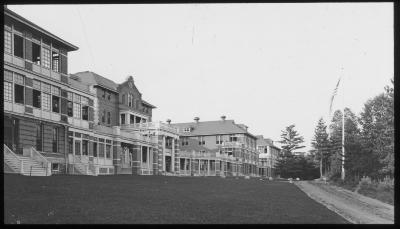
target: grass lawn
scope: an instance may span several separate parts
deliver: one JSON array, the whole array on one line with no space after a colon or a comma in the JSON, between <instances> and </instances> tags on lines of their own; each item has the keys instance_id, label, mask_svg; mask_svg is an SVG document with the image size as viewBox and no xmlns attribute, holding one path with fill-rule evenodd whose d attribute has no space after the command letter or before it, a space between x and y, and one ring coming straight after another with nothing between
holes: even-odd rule
<instances>
[{"instance_id":1,"label":"grass lawn","mask_svg":"<svg viewBox=\"0 0 400 229\"><path fill-rule=\"evenodd\" d=\"M239 223L348 223L343 218L311 199L293 184L285 182L269 181L254 179L247 180L243 179L211 177L202 178L198 177L135 176L129 175L101 176L96 177L86 176L71 176L27 177L16 175L4 175L4 223L13 223L57 223L129 224L138 223L222 223L226 224Z\"/></svg>"}]
</instances>

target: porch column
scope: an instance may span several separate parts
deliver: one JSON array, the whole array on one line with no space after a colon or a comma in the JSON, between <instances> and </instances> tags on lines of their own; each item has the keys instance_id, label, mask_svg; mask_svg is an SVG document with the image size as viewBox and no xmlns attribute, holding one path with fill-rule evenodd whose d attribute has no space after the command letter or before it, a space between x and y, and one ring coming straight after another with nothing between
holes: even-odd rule
<instances>
[{"instance_id":1,"label":"porch column","mask_svg":"<svg viewBox=\"0 0 400 229\"><path fill-rule=\"evenodd\" d=\"M207 175L210 175L210 160L208 160L208 166Z\"/></svg>"},{"instance_id":2,"label":"porch column","mask_svg":"<svg viewBox=\"0 0 400 229\"><path fill-rule=\"evenodd\" d=\"M201 159L198 159L198 172L200 176L201 172L200 169L201 165L200 167Z\"/></svg>"},{"instance_id":3,"label":"porch column","mask_svg":"<svg viewBox=\"0 0 400 229\"><path fill-rule=\"evenodd\" d=\"M141 145L135 145L133 146L132 165L132 173L135 175L140 175L141 173L141 156L142 152Z\"/></svg>"},{"instance_id":4,"label":"porch column","mask_svg":"<svg viewBox=\"0 0 400 229\"><path fill-rule=\"evenodd\" d=\"M216 158L215 163L215 175L218 176L220 175L220 160L217 160Z\"/></svg>"},{"instance_id":5,"label":"porch column","mask_svg":"<svg viewBox=\"0 0 400 229\"><path fill-rule=\"evenodd\" d=\"M166 146L166 137L164 134L162 144L162 158L163 156L162 161L163 161L163 165L162 169L163 167L163 172L167 171L166 170L165 154Z\"/></svg>"},{"instance_id":6,"label":"porch column","mask_svg":"<svg viewBox=\"0 0 400 229\"><path fill-rule=\"evenodd\" d=\"M174 173L175 171L176 162L175 161L175 140L176 139L172 138L172 145L171 160L171 172Z\"/></svg>"},{"instance_id":7,"label":"porch column","mask_svg":"<svg viewBox=\"0 0 400 229\"><path fill-rule=\"evenodd\" d=\"M193 159L189 158L189 173L192 174L192 160Z\"/></svg>"}]
</instances>

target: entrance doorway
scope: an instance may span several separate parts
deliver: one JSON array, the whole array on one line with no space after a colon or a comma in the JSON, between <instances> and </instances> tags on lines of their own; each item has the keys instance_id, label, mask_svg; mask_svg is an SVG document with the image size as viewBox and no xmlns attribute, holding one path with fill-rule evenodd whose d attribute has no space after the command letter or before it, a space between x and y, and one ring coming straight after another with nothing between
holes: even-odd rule
<instances>
[{"instance_id":1,"label":"entrance doorway","mask_svg":"<svg viewBox=\"0 0 400 229\"><path fill-rule=\"evenodd\" d=\"M171 156L165 156L165 168L166 172L171 172Z\"/></svg>"},{"instance_id":2,"label":"entrance doorway","mask_svg":"<svg viewBox=\"0 0 400 229\"><path fill-rule=\"evenodd\" d=\"M4 117L4 144L6 144L13 152L18 154L22 154L22 150L19 146L19 132L18 134L19 128L19 120L14 118L6 117Z\"/></svg>"}]
</instances>

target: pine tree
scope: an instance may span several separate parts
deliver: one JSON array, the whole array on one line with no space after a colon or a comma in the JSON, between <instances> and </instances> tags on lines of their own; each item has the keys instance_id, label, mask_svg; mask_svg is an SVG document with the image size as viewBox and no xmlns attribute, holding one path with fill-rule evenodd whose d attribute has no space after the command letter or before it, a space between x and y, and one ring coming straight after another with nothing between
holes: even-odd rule
<instances>
[{"instance_id":1,"label":"pine tree","mask_svg":"<svg viewBox=\"0 0 400 229\"><path fill-rule=\"evenodd\" d=\"M328 158L330 151L330 147L329 136L327 132L327 127L323 119L324 118L320 118L317 125L315 129L314 138L311 143L313 148L312 152L315 153L316 159L320 162L319 166L320 170L320 177L322 178L326 173L326 166L324 166L324 163Z\"/></svg>"},{"instance_id":2,"label":"pine tree","mask_svg":"<svg viewBox=\"0 0 400 229\"><path fill-rule=\"evenodd\" d=\"M304 138L301 136L299 134L296 130L294 130L295 125L293 124L283 130L281 136L281 141L278 142L282 144L282 156L285 157L289 157L293 156L294 151L306 147L301 145L304 141Z\"/></svg>"}]
</instances>

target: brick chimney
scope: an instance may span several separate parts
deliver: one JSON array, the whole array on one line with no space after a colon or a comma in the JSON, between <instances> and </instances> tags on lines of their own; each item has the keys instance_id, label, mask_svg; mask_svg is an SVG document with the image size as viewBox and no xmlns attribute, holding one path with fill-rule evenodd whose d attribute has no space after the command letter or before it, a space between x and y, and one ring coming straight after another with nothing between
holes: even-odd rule
<instances>
[{"instance_id":1,"label":"brick chimney","mask_svg":"<svg viewBox=\"0 0 400 229\"><path fill-rule=\"evenodd\" d=\"M223 116L221 116L222 121L225 121L226 117L224 114Z\"/></svg>"},{"instance_id":2,"label":"brick chimney","mask_svg":"<svg viewBox=\"0 0 400 229\"><path fill-rule=\"evenodd\" d=\"M171 120L171 119L167 119L166 121L170 126Z\"/></svg>"},{"instance_id":3,"label":"brick chimney","mask_svg":"<svg viewBox=\"0 0 400 229\"><path fill-rule=\"evenodd\" d=\"M200 119L199 117L195 117L194 119L196 123L198 123Z\"/></svg>"}]
</instances>

